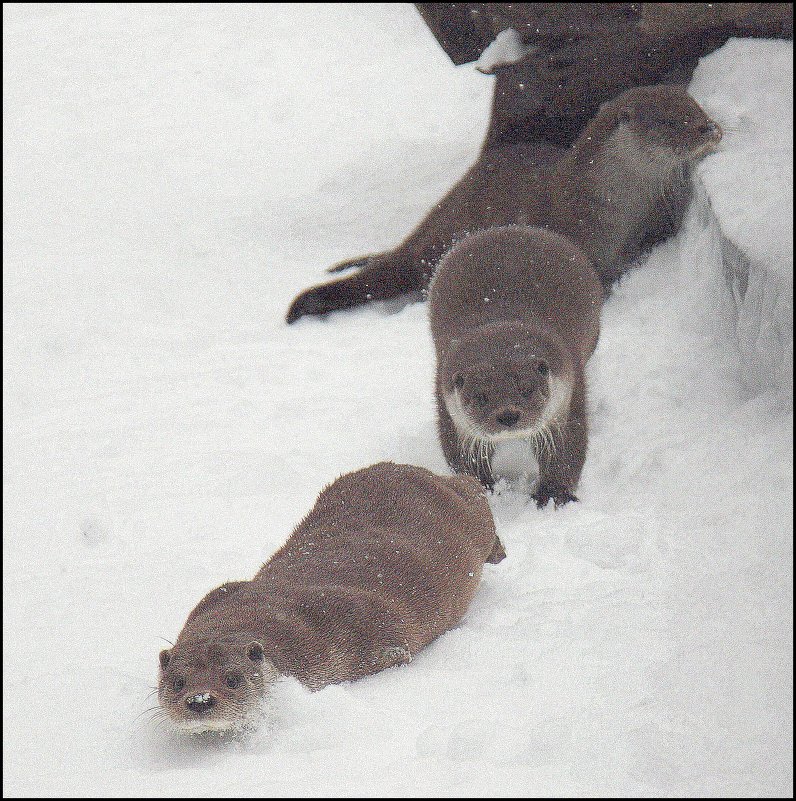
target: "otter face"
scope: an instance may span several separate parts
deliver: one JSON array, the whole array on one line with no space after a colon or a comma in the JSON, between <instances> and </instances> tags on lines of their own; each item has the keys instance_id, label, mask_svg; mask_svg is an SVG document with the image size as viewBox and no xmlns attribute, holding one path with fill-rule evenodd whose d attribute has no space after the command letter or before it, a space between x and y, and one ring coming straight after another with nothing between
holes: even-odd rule
<instances>
[{"instance_id":1,"label":"otter face","mask_svg":"<svg viewBox=\"0 0 796 801\"><path fill-rule=\"evenodd\" d=\"M253 723L260 709L260 702L270 684L277 678L277 671L265 657L261 643L247 638L226 638L180 644L160 653L159 701L175 728L186 733L238 730L246 728Z\"/></svg>"},{"instance_id":2,"label":"otter face","mask_svg":"<svg viewBox=\"0 0 796 801\"><path fill-rule=\"evenodd\" d=\"M722 137L722 130L682 88L674 86L639 87L626 91L616 100L619 124L627 127L638 141L654 154L667 153L677 159L691 160L700 158L715 148Z\"/></svg>"},{"instance_id":3,"label":"otter face","mask_svg":"<svg viewBox=\"0 0 796 801\"><path fill-rule=\"evenodd\" d=\"M468 436L497 442L509 439L532 437L555 419L568 401L569 392L561 389L569 383L555 375L550 361L540 356L528 356L518 359L479 363L456 370L449 377L446 389L446 404L457 429Z\"/></svg>"}]
</instances>

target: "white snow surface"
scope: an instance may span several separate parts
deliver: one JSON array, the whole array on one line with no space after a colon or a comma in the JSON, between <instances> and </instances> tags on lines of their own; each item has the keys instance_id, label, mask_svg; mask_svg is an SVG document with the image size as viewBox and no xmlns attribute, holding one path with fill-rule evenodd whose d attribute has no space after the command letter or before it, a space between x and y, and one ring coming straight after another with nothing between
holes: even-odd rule
<instances>
[{"instance_id":1,"label":"white snow surface","mask_svg":"<svg viewBox=\"0 0 796 801\"><path fill-rule=\"evenodd\" d=\"M397 243L474 159L487 123L492 80L467 67L453 68L410 4L4 5L4 790L6 795L173 796L473 795L775 796L792 794L792 397L778 387L749 390L734 332L735 310L715 237L695 210L678 237L656 249L621 285L604 308L602 337L588 368L592 432L577 505L539 510L515 494L491 502L508 559L489 567L465 621L401 668L312 694L290 679L278 685L270 724L248 741L203 745L148 723L159 652L204 593L227 579L250 578L308 510L321 487L342 473L386 458L447 470L437 441L432 390L434 361L424 304L365 308L287 327L282 316L295 292L322 278L325 265ZM732 44L739 93L751 84L762 99L776 76L770 62L782 44ZM745 210L715 155L702 166L722 200ZM748 171L755 204L780 187L777 173ZM771 248L792 249L788 225L769 225ZM736 104L732 81L714 99L729 114ZM724 148L742 147L743 132L727 131ZM778 139L782 161L792 170L791 144Z\"/></svg>"},{"instance_id":2,"label":"white snow surface","mask_svg":"<svg viewBox=\"0 0 796 801\"><path fill-rule=\"evenodd\" d=\"M735 303L735 334L742 360L744 379L749 388L760 392L773 384L792 396L793 381L793 42L736 39L702 60L690 86L691 93L726 129L729 145L699 165L696 177L697 197L707 201L703 210L720 248L724 268Z\"/></svg>"},{"instance_id":3,"label":"white snow surface","mask_svg":"<svg viewBox=\"0 0 796 801\"><path fill-rule=\"evenodd\" d=\"M793 279L793 44L789 41L734 39L701 61L690 86L690 93L726 128L728 139L722 152L700 164L699 176L707 188L724 233L756 261L769 261L776 273Z\"/></svg>"}]
</instances>

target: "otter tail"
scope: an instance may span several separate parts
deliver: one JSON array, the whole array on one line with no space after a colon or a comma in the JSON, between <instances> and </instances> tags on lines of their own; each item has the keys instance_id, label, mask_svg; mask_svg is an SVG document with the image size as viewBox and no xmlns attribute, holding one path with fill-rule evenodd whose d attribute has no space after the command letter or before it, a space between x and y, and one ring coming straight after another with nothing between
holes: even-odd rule
<instances>
[{"instance_id":1,"label":"otter tail","mask_svg":"<svg viewBox=\"0 0 796 801\"><path fill-rule=\"evenodd\" d=\"M386 300L419 290L428 284L430 277L430 269L417 266L403 254L388 253L369 258L363 267L351 275L333 282L312 287L296 297L287 312L286 321L291 324L304 316L317 316L375 301ZM340 270L356 266L357 262L339 265Z\"/></svg>"}]
</instances>

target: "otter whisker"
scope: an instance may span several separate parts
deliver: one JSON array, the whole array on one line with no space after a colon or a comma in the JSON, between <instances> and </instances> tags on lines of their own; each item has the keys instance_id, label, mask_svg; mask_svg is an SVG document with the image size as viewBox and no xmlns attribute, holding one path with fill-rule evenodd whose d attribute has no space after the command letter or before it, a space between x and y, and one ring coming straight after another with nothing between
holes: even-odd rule
<instances>
[{"instance_id":1,"label":"otter whisker","mask_svg":"<svg viewBox=\"0 0 796 801\"><path fill-rule=\"evenodd\" d=\"M141 712L132 719L132 724L134 724L146 715L146 722L151 722L157 719L160 715L164 715L165 711L160 706L156 706Z\"/></svg>"},{"instance_id":2,"label":"otter whisker","mask_svg":"<svg viewBox=\"0 0 796 801\"><path fill-rule=\"evenodd\" d=\"M470 435L462 440L461 445L461 454L466 464L473 465L475 464L475 457L474 455L475 441Z\"/></svg>"},{"instance_id":3,"label":"otter whisker","mask_svg":"<svg viewBox=\"0 0 796 801\"><path fill-rule=\"evenodd\" d=\"M537 458L543 459L549 462L550 456L550 448L547 436L546 437L547 427L543 427L534 433L532 439L532 444L534 449L537 454Z\"/></svg>"},{"instance_id":4,"label":"otter whisker","mask_svg":"<svg viewBox=\"0 0 796 801\"><path fill-rule=\"evenodd\" d=\"M534 433L533 441L535 450L540 458L545 460L549 460L548 447L544 434L544 429L541 429Z\"/></svg>"}]
</instances>

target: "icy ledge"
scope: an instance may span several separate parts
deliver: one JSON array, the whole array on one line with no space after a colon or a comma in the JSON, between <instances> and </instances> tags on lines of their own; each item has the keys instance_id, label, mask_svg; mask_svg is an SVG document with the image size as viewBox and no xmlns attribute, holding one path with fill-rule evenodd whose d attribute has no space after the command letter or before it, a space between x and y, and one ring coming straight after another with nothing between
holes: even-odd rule
<instances>
[{"instance_id":1,"label":"icy ledge","mask_svg":"<svg viewBox=\"0 0 796 801\"><path fill-rule=\"evenodd\" d=\"M793 383L793 42L735 39L700 62L688 91L726 129L721 151L700 163L695 176L695 205L717 247L733 297L736 315L735 328L746 380L753 391L779 389L792 396Z\"/></svg>"}]
</instances>

